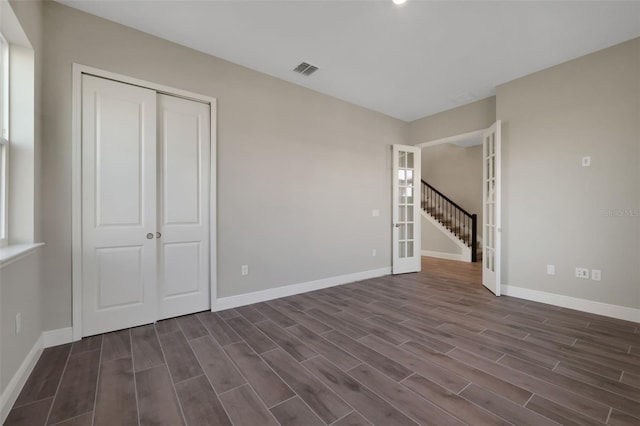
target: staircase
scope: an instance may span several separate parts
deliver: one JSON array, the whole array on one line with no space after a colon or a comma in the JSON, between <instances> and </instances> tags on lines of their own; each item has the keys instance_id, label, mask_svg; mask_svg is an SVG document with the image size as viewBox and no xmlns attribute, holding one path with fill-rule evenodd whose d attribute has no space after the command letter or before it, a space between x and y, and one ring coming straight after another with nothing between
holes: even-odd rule
<instances>
[{"instance_id":1,"label":"staircase","mask_svg":"<svg viewBox=\"0 0 640 426\"><path fill-rule=\"evenodd\" d=\"M477 236L477 215L469 213L432 186L422 179L421 198L423 211L437 221L454 235L471 250L471 261L475 262L479 259Z\"/></svg>"}]
</instances>

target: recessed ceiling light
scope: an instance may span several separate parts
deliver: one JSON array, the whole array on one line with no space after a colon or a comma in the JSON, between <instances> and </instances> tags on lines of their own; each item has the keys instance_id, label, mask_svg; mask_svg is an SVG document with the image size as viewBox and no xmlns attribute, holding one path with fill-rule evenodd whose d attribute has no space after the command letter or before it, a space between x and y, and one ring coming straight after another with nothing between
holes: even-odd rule
<instances>
[{"instance_id":1,"label":"recessed ceiling light","mask_svg":"<svg viewBox=\"0 0 640 426\"><path fill-rule=\"evenodd\" d=\"M393 0L393 3L397 5L401 5L405 3L407 1L405 0Z\"/></svg>"}]
</instances>

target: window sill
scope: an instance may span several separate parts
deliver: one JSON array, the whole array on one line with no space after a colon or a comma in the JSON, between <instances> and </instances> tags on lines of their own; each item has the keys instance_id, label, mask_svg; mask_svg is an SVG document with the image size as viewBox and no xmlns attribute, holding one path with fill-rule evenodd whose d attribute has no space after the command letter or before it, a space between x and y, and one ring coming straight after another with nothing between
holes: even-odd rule
<instances>
[{"instance_id":1,"label":"window sill","mask_svg":"<svg viewBox=\"0 0 640 426\"><path fill-rule=\"evenodd\" d=\"M6 246L0 248L0 269L20 259L29 255L35 251L39 247L44 245L44 243L29 243L27 244L19 244Z\"/></svg>"}]
</instances>

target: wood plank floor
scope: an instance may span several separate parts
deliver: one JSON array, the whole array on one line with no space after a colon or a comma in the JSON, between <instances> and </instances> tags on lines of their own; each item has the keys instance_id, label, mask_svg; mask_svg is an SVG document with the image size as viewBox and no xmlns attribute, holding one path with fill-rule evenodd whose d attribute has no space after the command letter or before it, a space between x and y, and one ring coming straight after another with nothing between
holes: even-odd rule
<instances>
[{"instance_id":1,"label":"wood plank floor","mask_svg":"<svg viewBox=\"0 0 640 426\"><path fill-rule=\"evenodd\" d=\"M424 258L422 273L378 278L216 313L206 312L94 337L45 350L8 417L6 425L304 425L486 425L503 424L526 425L640 425L640 324L622 321L509 297L494 297L480 285L480 265Z\"/></svg>"}]
</instances>

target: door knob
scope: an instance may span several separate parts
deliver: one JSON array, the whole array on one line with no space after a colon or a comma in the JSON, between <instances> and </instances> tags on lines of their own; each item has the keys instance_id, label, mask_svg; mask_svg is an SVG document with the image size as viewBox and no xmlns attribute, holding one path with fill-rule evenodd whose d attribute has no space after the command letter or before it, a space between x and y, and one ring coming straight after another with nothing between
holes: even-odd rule
<instances>
[{"instance_id":1,"label":"door knob","mask_svg":"<svg viewBox=\"0 0 640 426\"><path fill-rule=\"evenodd\" d=\"M158 238L160 238L162 234L160 232L156 232L156 238L160 239Z\"/></svg>"},{"instance_id":2,"label":"door knob","mask_svg":"<svg viewBox=\"0 0 640 426\"><path fill-rule=\"evenodd\" d=\"M153 233L148 233L146 236L147 239L153 239Z\"/></svg>"}]
</instances>

